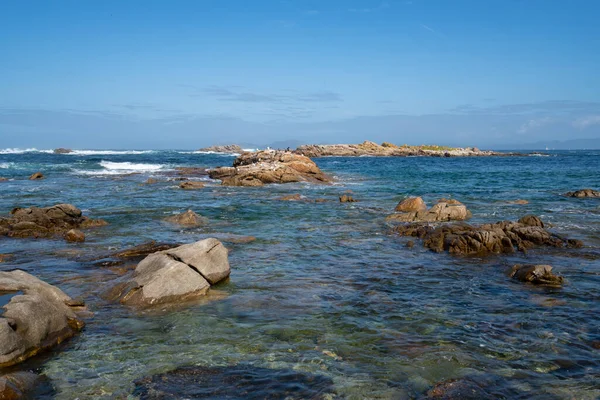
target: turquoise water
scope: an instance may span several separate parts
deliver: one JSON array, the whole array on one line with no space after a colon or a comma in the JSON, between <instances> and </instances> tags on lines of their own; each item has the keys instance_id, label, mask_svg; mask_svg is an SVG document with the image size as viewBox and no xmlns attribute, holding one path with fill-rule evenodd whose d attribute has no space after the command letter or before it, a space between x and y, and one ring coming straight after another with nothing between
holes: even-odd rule
<instances>
[{"instance_id":1,"label":"turquoise water","mask_svg":"<svg viewBox=\"0 0 600 400\"><path fill-rule=\"evenodd\" d=\"M94 314L82 334L56 350L22 365L48 375L59 398L133 398L135 379L189 365L212 367L243 365L317 375L330 379L339 398L418 398L439 381L467 376L490 378L495 396L507 398L597 399L600 389L600 199L566 199L561 192L590 187L600 190L600 152L551 152L549 156L481 158L324 158L315 160L322 170L336 177L334 185L291 184L249 188L223 187L203 176L208 186L198 191L182 191L168 178L178 166L212 167L232 164L232 156L171 151L128 153L56 155L40 152L0 154L0 175L12 180L0 183L0 212L7 213L15 206L45 206L65 202L75 204L89 217L106 219L111 225L88 231L85 244L69 244L61 240L0 239L0 252L15 255L0 265L0 270L21 268L61 288L72 297L82 297ZM94 260L107 253L151 240L188 243L206 237L232 234L257 237L251 243L225 243L230 250L231 279L200 304L181 309L141 314L101 299L103 293L119 275L117 269L99 266ZM458 258L430 252L418 244L412 249L405 247L407 239L390 234L384 219L403 198L419 194L431 206L437 198L452 197L464 202L473 213L472 223L493 222L534 213L553 225L554 232L584 241L585 248L576 250L541 249L524 254L484 258ZM515 283L505 275L511 265L522 262L551 264L567 281L563 288L541 288ZM210 220L206 226L186 230L163 222L163 217L191 209ZM277 197L298 192L310 199L324 198L332 201L320 203L278 201ZM349 190L358 203L339 203L337 197ZM33 182L25 178L40 169L47 179ZM518 198L530 201L526 206L508 203ZM148 176L162 181L156 184L143 185Z\"/></svg>"}]
</instances>

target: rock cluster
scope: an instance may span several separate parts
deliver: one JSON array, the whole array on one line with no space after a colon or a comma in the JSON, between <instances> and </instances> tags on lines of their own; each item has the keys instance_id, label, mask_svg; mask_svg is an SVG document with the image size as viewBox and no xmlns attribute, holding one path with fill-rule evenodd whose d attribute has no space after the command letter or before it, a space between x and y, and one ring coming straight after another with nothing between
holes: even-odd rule
<instances>
[{"instance_id":1,"label":"rock cluster","mask_svg":"<svg viewBox=\"0 0 600 400\"><path fill-rule=\"evenodd\" d=\"M544 228L544 223L536 216L527 216L522 218L517 222L505 221L477 226L473 226L465 223L456 223L440 226L436 228L428 225L416 223L397 226L393 230L402 236L417 237L421 238L425 247L437 252L445 251L455 255L481 255L508 253L512 253L517 250L522 251L541 246L578 248L583 246L579 240L566 239L552 233Z\"/></svg>"},{"instance_id":2,"label":"rock cluster","mask_svg":"<svg viewBox=\"0 0 600 400\"><path fill-rule=\"evenodd\" d=\"M453 148L441 146L399 146L386 142L381 145L370 141L365 141L360 144L309 145L299 146L295 151L296 154L300 154L309 157L340 156L346 157L351 156L422 156L445 157L468 156L495 156L508 155L505 153L500 153L489 151L482 151L476 148Z\"/></svg>"},{"instance_id":3,"label":"rock cluster","mask_svg":"<svg viewBox=\"0 0 600 400\"><path fill-rule=\"evenodd\" d=\"M196 242L150 254L139 263L131 275L123 278L108 294L109 299L118 300L123 304L141 308L164 303L180 302L197 298L206 295L210 287L228 277L230 273L227 250L218 239L210 238Z\"/></svg>"},{"instance_id":4,"label":"rock cluster","mask_svg":"<svg viewBox=\"0 0 600 400\"><path fill-rule=\"evenodd\" d=\"M552 266L548 265L514 265L510 271L509 276L520 281L540 285L551 285L555 286L563 284L563 277L556 275L552 272Z\"/></svg>"},{"instance_id":5,"label":"rock cluster","mask_svg":"<svg viewBox=\"0 0 600 400\"><path fill-rule=\"evenodd\" d=\"M83 216L81 210L70 204L58 204L53 206L44 208L33 207L25 208L16 208L11 211L9 218L4 218L0 217L0 235L22 238L29 237L51 237L57 235L63 235L72 229L87 228L107 225L106 221L100 220L96 220Z\"/></svg>"},{"instance_id":6,"label":"rock cluster","mask_svg":"<svg viewBox=\"0 0 600 400\"><path fill-rule=\"evenodd\" d=\"M397 212L387 217L387 220L391 222L434 222L463 221L469 219L472 215L465 205L454 199L440 199L437 203L428 210L423 200L419 197L405 199L394 208Z\"/></svg>"},{"instance_id":7,"label":"rock cluster","mask_svg":"<svg viewBox=\"0 0 600 400\"><path fill-rule=\"evenodd\" d=\"M244 150L238 145L233 144L231 145L217 145L204 148L198 150L198 151L205 152L211 152L231 154L240 154L244 152Z\"/></svg>"},{"instance_id":8,"label":"rock cluster","mask_svg":"<svg viewBox=\"0 0 600 400\"><path fill-rule=\"evenodd\" d=\"M73 336L83 328L84 324L75 312L81 309L82 304L73 300L59 289L21 270L15 270L10 272L0 271L0 293L12 294L10 300L3 308L4 312L0 316L0 367L10 366L18 363Z\"/></svg>"},{"instance_id":9,"label":"rock cluster","mask_svg":"<svg viewBox=\"0 0 600 400\"><path fill-rule=\"evenodd\" d=\"M600 198L600 192L592 189L583 189L575 191L569 192L563 194L567 197L584 198Z\"/></svg>"},{"instance_id":10,"label":"rock cluster","mask_svg":"<svg viewBox=\"0 0 600 400\"><path fill-rule=\"evenodd\" d=\"M322 172L314 162L307 157L286 151L265 150L253 153L247 152L236 158L232 167L222 167L209 170L209 176L213 179L220 179L223 185L230 186L261 186L265 184L278 183L303 182L326 183L332 179Z\"/></svg>"}]
</instances>

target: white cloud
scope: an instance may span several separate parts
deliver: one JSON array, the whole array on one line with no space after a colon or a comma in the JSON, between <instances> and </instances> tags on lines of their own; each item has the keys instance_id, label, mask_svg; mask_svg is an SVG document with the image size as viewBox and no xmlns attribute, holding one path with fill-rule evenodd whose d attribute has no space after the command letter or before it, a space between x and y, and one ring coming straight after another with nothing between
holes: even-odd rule
<instances>
[{"instance_id":1,"label":"white cloud","mask_svg":"<svg viewBox=\"0 0 600 400\"><path fill-rule=\"evenodd\" d=\"M543 117L545 118L532 119L521 125L519 129L518 128L517 133L522 134L524 134L532 130L534 130L553 122L553 119L549 117Z\"/></svg>"},{"instance_id":2,"label":"white cloud","mask_svg":"<svg viewBox=\"0 0 600 400\"><path fill-rule=\"evenodd\" d=\"M592 115L590 116L582 117L577 119L573 122L573 126L580 129L585 129L591 126L596 125L600 125L600 115Z\"/></svg>"}]
</instances>

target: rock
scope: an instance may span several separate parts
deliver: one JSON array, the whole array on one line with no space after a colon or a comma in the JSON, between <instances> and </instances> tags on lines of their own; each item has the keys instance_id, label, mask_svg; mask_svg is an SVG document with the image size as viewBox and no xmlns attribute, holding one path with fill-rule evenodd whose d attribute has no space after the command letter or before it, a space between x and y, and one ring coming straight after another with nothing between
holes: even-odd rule
<instances>
[{"instance_id":1,"label":"rock","mask_svg":"<svg viewBox=\"0 0 600 400\"><path fill-rule=\"evenodd\" d=\"M518 200L508 201L508 204L520 205L524 205L529 204L529 201L521 199L516 199Z\"/></svg>"},{"instance_id":2,"label":"rock","mask_svg":"<svg viewBox=\"0 0 600 400\"><path fill-rule=\"evenodd\" d=\"M302 200L302 196L299 194L294 194L292 195L287 195L279 197L275 200L286 201L300 201Z\"/></svg>"},{"instance_id":3,"label":"rock","mask_svg":"<svg viewBox=\"0 0 600 400\"><path fill-rule=\"evenodd\" d=\"M0 317L0 368L16 364L75 335L83 328L84 324L72 308L65 303L73 300L60 290L21 270L16 270L8 272L0 271L0 293L13 294L8 303L3 306L4 312Z\"/></svg>"},{"instance_id":4,"label":"rock","mask_svg":"<svg viewBox=\"0 0 600 400\"><path fill-rule=\"evenodd\" d=\"M49 397L52 397L53 391L46 378L30 372L19 371L10 373L4 375L0 375L0 400L34 399L45 395Z\"/></svg>"},{"instance_id":5,"label":"rock","mask_svg":"<svg viewBox=\"0 0 600 400\"><path fill-rule=\"evenodd\" d=\"M244 153L235 159L232 167L222 167L209 170L209 176L213 179L220 179L225 186L261 186L265 184L299 182L325 183L330 182L331 178L324 174L313 161L307 157L286 151L276 151L268 150L251 153Z\"/></svg>"},{"instance_id":6,"label":"rock","mask_svg":"<svg viewBox=\"0 0 600 400\"><path fill-rule=\"evenodd\" d=\"M583 189L579 190L565 193L564 196L568 197L583 198L600 198L600 192L592 189Z\"/></svg>"},{"instance_id":7,"label":"rock","mask_svg":"<svg viewBox=\"0 0 600 400\"><path fill-rule=\"evenodd\" d=\"M9 180L9 179L4 177L0 177L0 182L5 182Z\"/></svg>"},{"instance_id":8,"label":"rock","mask_svg":"<svg viewBox=\"0 0 600 400\"><path fill-rule=\"evenodd\" d=\"M145 307L160 304L186 301L206 295L211 285L220 282L229 276L230 272L227 249L216 239L210 238L194 243L184 245L168 250L152 253L139 263L131 275L115 286L109 295L109 298L118 299L124 304L137 307Z\"/></svg>"},{"instance_id":9,"label":"rock","mask_svg":"<svg viewBox=\"0 0 600 400\"><path fill-rule=\"evenodd\" d=\"M313 158L315 157L334 156L342 157L355 156L421 156L444 157L469 156L500 156L513 155L508 153L501 153L489 151L482 151L476 148L453 148L442 146L431 146L427 145L415 146L399 146L386 142L381 145L370 141L366 141L360 144L313 145L307 145L299 146L294 153Z\"/></svg>"},{"instance_id":10,"label":"rock","mask_svg":"<svg viewBox=\"0 0 600 400\"><path fill-rule=\"evenodd\" d=\"M66 148L57 148L52 152L55 154L68 154L73 152L73 150Z\"/></svg>"},{"instance_id":11,"label":"rock","mask_svg":"<svg viewBox=\"0 0 600 400\"><path fill-rule=\"evenodd\" d=\"M67 231L65 235L65 239L69 242L84 242L85 240L85 234L81 231L76 229L72 229L68 231Z\"/></svg>"},{"instance_id":12,"label":"rock","mask_svg":"<svg viewBox=\"0 0 600 400\"><path fill-rule=\"evenodd\" d=\"M424 212L427 208L425 203L421 197L410 197L402 201L396 206L395 211L400 212Z\"/></svg>"},{"instance_id":13,"label":"rock","mask_svg":"<svg viewBox=\"0 0 600 400\"><path fill-rule=\"evenodd\" d=\"M563 277L556 275L552 273L552 267L549 265L514 265L510 271L509 276L520 281L531 283L537 285L552 285L554 286L563 284Z\"/></svg>"},{"instance_id":14,"label":"rock","mask_svg":"<svg viewBox=\"0 0 600 400\"><path fill-rule=\"evenodd\" d=\"M405 246L408 248L413 248L415 243L413 242L415 241L410 240L408 241L407 242Z\"/></svg>"},{"instance_id":15,"label":"rock","mask_svg":"<svg viewBox=\"0 0 600 400\"><path fill-rule=\"evenodd\" d=\"M492 224L486 224L478 226L472 226L465 223L448 224L435 228L431 226L418 223L397 226L392 230L403 236L419 237L424 240L424 246L434 251L439 252L447 251L454 255L475 255L482 256L490 254L512 253L516 251L525 251L531 248L543 246L548 247L574 247L569 240L550 233L543 227L538 225L534 226L528 225L518 222L503 221Z\"/></svg>"},{"instance_id":16,"label":"rock","mask_svg":"<svg viewBox=\"0 0 600 400\"><path fill-rule=\"evenodd\" d=\"M11 254L4 254L0 253L0 263L1 263L5 262L9 260L14 256Z\"/></svg>"},{"instance_id":17,"label":"rock","mask_svg":"<svg viewBox=\"0 0 600 400\"><path fill-rule=\"evenodd\" d=\"M339 197L339 201L342 203L353 202L358 202L352 196L346 195L345 194Z\"/></svg>"},{"instance_id":18,"label":"rock","mask_svg":"<svg viewBox=\"0 0 600 400\"><path fill-rule=\"evenodd\" d=\"M524 225L544 228L544 224L540 218L536 216L532 215L526 215L518 220L518 222Z\"/></svg>"},{"instance_id":19,"label":"rock","mask_svg":"<svg viewBox=\"0 0 600 400\"><path fill-rule=\"evenodd\" d=\"M468 379L453 379L436 384L435 387L427 392L427 399L446 400L479 400L496 398L493 396L476 383Z\"/></svg>"},{"instance_id":20,"label":"rock","mask_svg":"<svg viewBox=\"0 0 600 400\"><path fill-rule=\"evenodd\" d=\"M407 209L420 207L421 211L412 211L396 213L389 216L385 219L392 222L435 222L462 221L468 219L472 216L471 212L463 204L456 200L442 199L427 211L422 199L418 197L413 199L408 199L397 205L396 210L399 208Z\"/></svg>"},{"instance_id":21,"label":"rock","mask_svg":"<svg viewBox=\"0 0 600 400\"><path fill-rule=\"evenodd\" d=\"M41 172L37 172L33 174L29 177L29 180L38 180L43 179L45 178L43 174Z\"/></svg>"},{"instance_id":22,"label":"rock","mask_svg":"<svg viewBox=\"0 0 600 400\"><path fill-rule=\"evenodd\" d=\"M191 227L203 225L207 223L206 219L200 216L191 210L187 210L187 211L180 214L175 215L165 218L165 221L172 223Z\"/></svg>"},{"instance_id":23,"label":"rock","mask_svg":"<svg viewBox=\"0 0 600 400\"><path fill-rule=\"evenodd\" d=\"M201 182L195 181L184 181L178 186L182 189L188 190L192 190L204 188L205 185Z\"/></svg>"},{"instance_id":24,"label":"rock","mask_svg":"<svg viewBox=\"0 0 600 400\"><path fill-rule=\"evenodd\" d=\"M167 243L158 243L155 241L151 241L111 254L112 257L121 258L139 258L147 256L153 253L171 249L179 246L179 244Z\"/></svg>"},{"instance_id":25,"label":"rock","mask_svg":"<svg viewBox=\"0 0 600 400\"><path fill-rule=\"evenodd\" d=\"M232 144L234 145L222 145L212 146L200 149L197 151L206 152L224 153L229 154L240 154L244 152L244 150L238 145Z\"/></svg>"},{"instance_id":26,"label":"rock","mask_svg":"<svg viewBox=\"0 0 600 400\"><path fill-rule=\"evenodd\" d=\"M155 184L159 182L157 179L153 178L149 178L143 183L148 184Z\"/></svg>"},{"instance_id":27,"label":"rock","mask_svg":"<svg viewBox=\"0 0 600 400\"><path fill-rule=\"evenodd\" d=\"M63 235L71 229L82 229L107 225L107 222L102 220L94 220L87 217L83 216L81 210L70 204L58 204L53 206L44 208L33 207L25 208L16 208L12 210L8 218L0 218L0 233L12 237L24 238L27 237L51 237L57 235Z\"/></svg>"},{"instance_id":28,"label":"rock","mask_svg":"<svg viewBox=\"0 0 600 400\"><path fill-rule=\"evenodd\" d=\"M135 381L134 397L144 399L206 398L215 399L241 399L245 398L260 399L280 399L295 400L306 399L321 400L337 398L333 383L330 378L319 375L314 375L292 370L271 369L263 368L248 364L240 364L231 366L219 367L197 366L181 367L172 371L143 378Z\"/></svg>"},{"instance_id":29,"label":"rock","mask_svg":"<svg viewBox=\"0 0 600 400\"><path fill-rule=\"evenodd\" d=\"M203 176L207 176L208 172L206 168L194 167L176 167L175 170L178 175L197 177Z\"/></svg>"}]
</instances>

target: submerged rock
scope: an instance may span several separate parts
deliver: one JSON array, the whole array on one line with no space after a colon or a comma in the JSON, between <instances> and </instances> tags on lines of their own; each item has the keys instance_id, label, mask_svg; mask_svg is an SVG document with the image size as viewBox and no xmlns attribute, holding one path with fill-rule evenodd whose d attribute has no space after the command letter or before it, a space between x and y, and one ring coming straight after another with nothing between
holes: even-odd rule
<instances>
[{"instance_id":1,"label":"submerged rock","mask_svg":"<svg viewBox=\"0 0 600 400\"><path fill-rule=\"evenodd\" d=\"M0 376L0 399L4 400L33 399L42 396L50 396L53 394L53 390L46 377L29 372L20 371L6 374Z\"/></svg>"},{"instance_id":2,"label":"submerged rock","mask_svg":"<svg viewBox=\"0 0 600 400\"><path fill-rule=\"evenodd\" d=\"M25 208L16 208L12 210L8 218L0 218L0 235L22 238L31 237L51 237L57 235L63 235L67 232L73 229L94 227L107 225L106 221L100 220L94 220L87 217L83 216L81 210L70 204L58 204L53 206L44 208L33 207Z\"/></svg>"},{"instance_id":3,"label":"submerged rock","mask_svg":"<svg viewBox=\"0 0 600 400\"><path fill-rule=\"evenodd\" d=\"M205 187L204 183L196 181L184 181L178 186L182 189L191 190L200 189Z\"/></svg>"},{"instance_id":4,"label":"submerged rock","mask_svg":"<svg viewBox=\"0 0 600 400\"><path fill-rule=\"evenodd\" d=\"M303 373L291 370L268 369L245 364L224 367L205 367L199 366L181 367L172 371L136 380L133 395L145 399L188 398L237 399L279 399L283 400L304 399L328 399L335 398L335 392L332 380L328 377Z\"/></svg>"},{"instance_id":5,"label":"submerged rock","mask_svg":"<svg viewBox=\"0 0 600 400\"><path fill-rule=\"evenodd\" d=\"M8 272L0 272L0 292L13 297L2 307L4 311L0 316L0 367L10 366L18 363L73 336L83 328L84 324L75 312L82 307L79 303L73 303L73 300L59 289L21 270L16 270Z\"/></svg>"},{"instance_id":6,"label":"submerged rock","mask_svg":"<svg viewBox=\"0 0 600 400\"><path fill-rule=\"evenodd\" d=\"M583 189L575 191L569 192L563 194L567 197L584 198L600 198L600 192L592 189Z\"/></svg>"},{"instance_id":7,"label":"submerged rock","mask_svg":"<svg viewBox=\"0 0 600 400\"><path fill-rule=\"evenodd\" d=\"M295 194L291 195L287 195L279 197L275 200L286 201L299 201L303 200L303 199L302 195L298 194Z\"/></svg>"},{"instance_id":8,"label":"submerged rock","mask_svg":"<svg viewBox=\"0 0 600 400\"><path fill-rule=\"evenodd\" d=\"M562 276L555 275L552 271L552 266L548 265L514 265L509 274L510 277L521 281L531 283L537 285L552 285L554 286L562 284L564 280Z\"/></svg>"},{"instance_id":9,"label":"submerged rock","mask_svg":"<svg viewBox=\"0 0 600 400\"><path fill-rule=\"evenodd\" d=\"M352 196L344 194L345 195L343 195L339 197L339 201L342 203L354 202L358 202Z\"/></svg>"},{"instance_id":10,"label":"submerged rock","mask_svg":"<svg viewBox=\"0 0 600 400\"><path fill-rule=\"evenodd\" d=\"M313 161L307 157L286 151L279 151L268 150L252 153L244 153L235 159L232 167L222 167L209 170L209 176L213 179L220 179L225 186L261 186L265 184L278 183L303 182L324 183L330 182L331 178L324 174Z\"/></svg>"},{"instance_id":11,"label":"submerged rock","mask_svg":"<svg viewBox=\"0 0 600 400\"><path fill-rule=\"evenodd\" d=\"M218 239L209 238L204 240L151 254L139 263L131 276L127 277L112 289L108 297L114 300L118 299L121 303L137 307L143 307L167 303L185 301L206 295L210 287L228 277L230 273L227 250Z\"/></svg>"},{"instance_id":12,"label":"submerged rock","mask_svg":"<svg viewBox=\"0 0 600 400\"><path fill-rule=\"evenodd\" d=\"M396 211L400 211L389 216L385 219L392 222L433 222L462 221L468 219L472 216L471 212L467 209L465 205L454 199L440 199L436 205L427 210L425 204L420 197L405 200L396 206Z\"/></svg>"},{"instance_id":13,"label":"submerged rock","mask_svg":"<svg viewBox=\"0 0 600 400\"><path fill-rule=\"evenodd\" d=\"M496 398L490 394L479 385L471 380L467 379L452 379L437 384L432 389L428 391L426 399L447 400L477 400Z\"/></svg>"},{"instance_id":14,"label":"submerged rock","mask_svg":"<svg viewBox=\"0 0 600 400\"><path fill-rule=\"evenodd\" d=\"M5 182L9 180L9 179L4 177L0 177L0 182Z\"/></svg>"},{"instance_id":15,"label":"submerged rock","mask_svg":"<svg viewBox=\"0 0 600 400\"><path fill-rule=\"evenodd\" d=\"M72 229L68 231L67 231L65 235L65 239L69 242L84 242L85 240L85 234L81 231L76 229Z\"/></svg>"},{"instance_id":16,"label":"submerged rock","mask_svg":"<svg viewBox=\"0 0 600 400\"><path fill-rule=\"evenodd\" d=\"M159 182L157 179L153 178L149 178L143 183L148 184L155 184Z\"/></svg>"},{"instance_id":17,"label":"submerged rock","mask_svg":"<svg viewBox=\"0 0 600 400\"><path fill-rule=\"evenodd\" d=\"M244 150L238 145L233 144L231 145L217 145L204 148L198 150L198 151L207 152L225 153L228 154L240 154L244 152Z\"/></svg>"},{"instance_id":18,"label":"submerged rock","mask_svg":"<svg viewBox=\"0 0 600 400\"><path fill-rule=\"evenodd\" d=\"M202 217L193 211L188 209L187 211L176 215L170 216L164 219L166 221L175 224L191 227L198 226L206 224L206 219Z\"/></svg>"},{"instance_id":19,"label":"submerged rock","mask_svg":"<svg viewBox=\"0 0 600 400\"><path fill-rule=\"evenodd\" d=\"M543 246L550 247L581 247L582 243L576 240L566 239L552 233L545 229L542 221L538 217L528 216L519 220L527 223L519 222L504 221L491 224L485 224L478 226L474 226L464 223L447 224L436 228L423 224L415 223L396 226L393 231L403 236L410 236L422 238L424 246L434 251L439 252L447 251L451 254L458 255L482 255L506 253L512 253L518 250L525 251L531 248Z\"/></svg>"},{"instance_id":20,"label":"submerged rock","mask_svg":"<svg viewBox=\"0 0 600 400\"><path fill-rule=\"evenodd\" d=\"M29 177L29 180L38 180L43 179L45 178L43 174L41 172L37 172L33 174Z\"/></svg>"}]
</instances>

